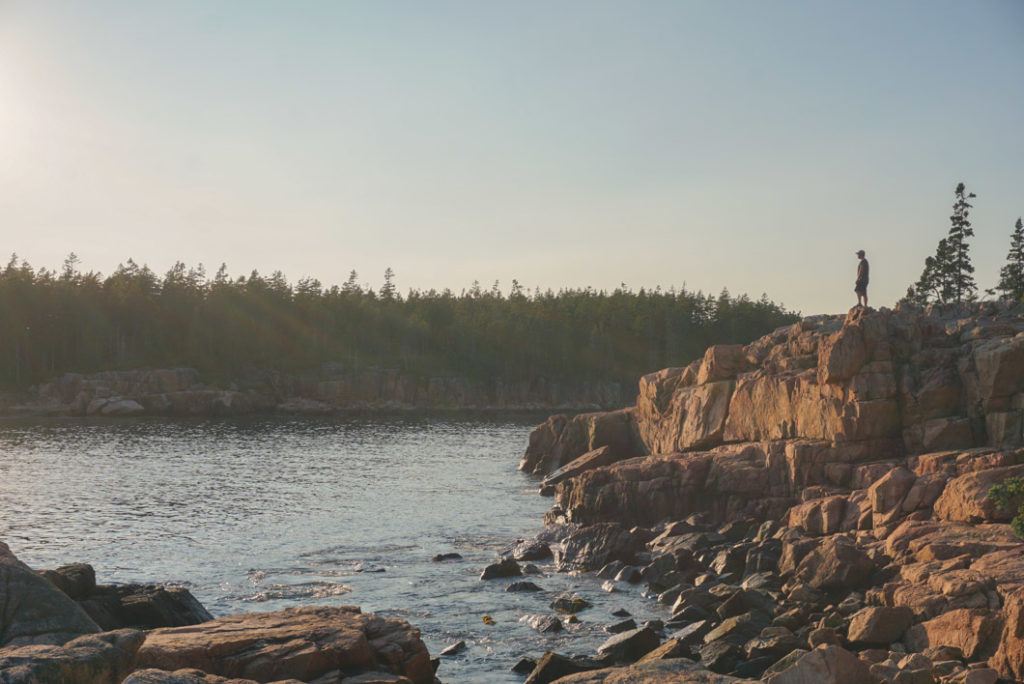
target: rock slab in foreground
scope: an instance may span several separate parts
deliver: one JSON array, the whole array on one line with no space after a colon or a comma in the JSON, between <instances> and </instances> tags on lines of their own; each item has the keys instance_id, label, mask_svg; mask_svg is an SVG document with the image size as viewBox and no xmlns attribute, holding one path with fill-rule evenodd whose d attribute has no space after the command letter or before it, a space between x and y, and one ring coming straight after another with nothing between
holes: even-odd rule
<instances>
[{"instance_id":1,"label":"rock slab in foreground","mask_svg":"<svg viewBox=\"0 0 1024 684\"><path fill-rule=\"evenodd\" d=\"M38 684L42 683L79 684L119 684L132 670L134 657L144 638L143 632L127 629L75 638L62 646L48 645L33 645L0 649L0 682L7 684Z\"/></svg>"},{"instance_id":2,"label":"rock slab in foreground","mask_svg":"<svg viewBox=\"0 0 1024 684\"><path fill-rule=\"evenodd\" d=\"M138 667L173 671L185 668L196 668L211 674L267 682L292 678L307 682L333 672L354 676L366 671L385 671L406 677L416 684L429 684L434 678L429 656L417 630L404 621L363 614L357 606L296 608L273 613L235 615L188 627L161 629L150 632L138 653Z\"/></svg>"}]
</instances>

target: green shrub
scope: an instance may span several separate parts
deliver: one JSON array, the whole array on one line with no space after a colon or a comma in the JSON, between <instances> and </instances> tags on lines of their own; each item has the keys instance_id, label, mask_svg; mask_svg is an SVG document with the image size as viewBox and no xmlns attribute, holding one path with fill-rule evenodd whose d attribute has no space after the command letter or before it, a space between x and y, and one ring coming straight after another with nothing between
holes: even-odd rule
<instances>
[{"instance_id":1,"label":"green shrub","mask_svg":"<svg viewBox=\"0 0 1024 684\"><path fill-rule=\"evenodd\" d=\"M1002 510L1016 513L1011 522L1011 526L1018 537L1024 538L1024 478L1009 478L997 484L990 489L987 496Z\"/></svg>"}]
</instances>

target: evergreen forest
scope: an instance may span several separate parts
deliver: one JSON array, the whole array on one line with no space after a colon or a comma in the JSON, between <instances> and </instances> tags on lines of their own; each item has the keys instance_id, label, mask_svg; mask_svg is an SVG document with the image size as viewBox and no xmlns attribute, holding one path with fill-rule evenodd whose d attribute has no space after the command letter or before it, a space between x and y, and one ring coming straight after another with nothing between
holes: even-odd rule
<instances>
[{"instance_id":1,"label":"evergreen forest","mask_svg":"<svg viewBox=\"0 0 1024 684\"><path fill-rule=\"evenodd\" d=\"M14 256L0 272L0 386L24 387L65 372L186 366L197 368L207 379L225 381L270 371L317 374L326 364L345 370L392 369L423 376L458 376L484 380L610 380L632 383L643 373L693 360L710 344L746 342L799 317L764 296L756 300L723 292L716 296L674 288L633 291L624 285L611 292L582 289L528 292L514 281L508 292L475 284L464 292L411 290L402 296L389 268L379 289L360 284L354 270L343 285L327 287L309 277L290 285L283 273L230 277L224 265L210 278L201 266L190 268L179 262L162 277L130 259L109 275L83 271L72 253L59 271L35 268Z\"/></svg>"}]
</instances>

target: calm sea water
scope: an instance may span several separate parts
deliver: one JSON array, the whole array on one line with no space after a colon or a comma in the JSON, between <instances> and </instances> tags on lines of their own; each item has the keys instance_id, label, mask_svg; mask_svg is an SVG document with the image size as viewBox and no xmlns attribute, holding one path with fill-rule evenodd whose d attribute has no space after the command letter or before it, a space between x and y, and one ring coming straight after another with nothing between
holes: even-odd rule
<instances>
[{"instance_id":1,"label":"calm sea water","mask_svg":"<svg viewBox=\"0 0 1024 684\"><path fill-rule=\"evenodd\" d=\"M636 588L622 586L624 593L606 594L595 577L556 575L550 564L538 564L545 573L534 580L545 592L507 593L505 580L479 581L479 573L509 542L537 534L550 500L536 496L536 482L516 470L530 430L544 415L497 418L418 416L359 418L256 418L188 421L156 419L92 420L66 419L0 421L0 536L21 560L38 569L79 561L94 565L100 583L160 582L186 585L215 616L307 605L359 605L367 612L406 619L419 628L432 655L460 639L469 647L463 654L443 658L438 674L444 682L522 682L509 668L522 656L538 657L546 650L592 654L607 636L602 627L618 620L610 611L626 606L639 620L665 616L655 604L635 600ZM543 636L519 621L526 614L552 613L547 604L561 593L576 593L595 603L567 633ZM460 552L461 561L434 564L429 558L441 552ZM483 615L491 615L496 625L484 624Z\"/></svg>"}]
</instances>

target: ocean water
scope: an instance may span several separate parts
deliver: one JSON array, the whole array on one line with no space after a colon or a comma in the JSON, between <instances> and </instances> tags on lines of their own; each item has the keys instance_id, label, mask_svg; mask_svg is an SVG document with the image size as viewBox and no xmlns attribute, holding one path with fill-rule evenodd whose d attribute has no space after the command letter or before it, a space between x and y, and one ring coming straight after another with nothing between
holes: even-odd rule
<instances>
[{"instance_id":1,"label":"ocean water","mask_svg":"<svg viewBox=\"0 0 1024 684\"><path fill-rule=\"evenodd\" d=\"M552 501L536 494L537 482L516 470L530 430L544 415L500 417L436 415L311 418L272 417L188 420L150 419L7 419L0 422L0 536L21 560L38 570L78 561L92 564L101 583L155 582L185 585L215 615L276 610L299 605L360 605L365 612L403 618L419 628L432 656L451 643L466 641L464 653L442 658L438 675L443 682L522 682L510 669L521 656L538 657L545 651L592 654L608 635L602 627L618 621L610 612L625 606L638 621L667 616L654 602L637 600L639 588L623 585L618 593L606 594L594 576L555 574L550 563L537 563L543 575L529 578L545 590L537 593L505 593L509 580L479 581L480 572L508 544L541 532L541 517ZM550 601L560 594L577 594L594 603L565 633L539 634L520 620L528 614L551 614ZM461 560L436 564L430 557L447 551L462 554Z\"/></svg>"}]
</instances>

